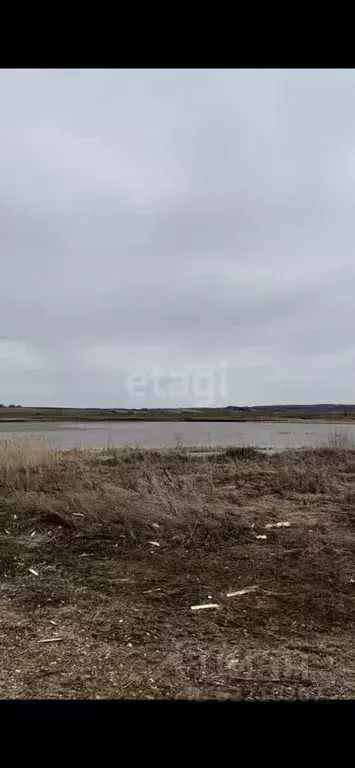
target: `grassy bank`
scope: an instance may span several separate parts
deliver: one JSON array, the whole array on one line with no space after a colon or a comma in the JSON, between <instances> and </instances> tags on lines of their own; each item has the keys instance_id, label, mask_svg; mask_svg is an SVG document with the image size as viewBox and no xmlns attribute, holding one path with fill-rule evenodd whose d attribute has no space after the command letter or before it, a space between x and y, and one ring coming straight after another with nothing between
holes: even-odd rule
<instances>
[{"instance_id":1,"label":"grassy bank","mask_svg":"<svg viewBox=\"0 0 355 768\"><path fill-rule=\"evenodd\" d=\"M48 450L39 440L0 442L0 697L120 698L235 698L353 697L355 693L355 653L353 645L355 574L354 553L355 449L340 443L329 447L267 455L253 448L148 450L130 449L64 452ZM202 604L218 606L192 610Z\"/></svg>"},{"instance_id":2,"label":"grassy bank","mask_svg":"<svg viewBox=\"0 0 355 768\"><path fill-rule=\"evenodd\" d=\"M355 422L355 406L351 405L347 406L340 405L326 406L317 405L301 406L262 406L246 408L231 407L221 408L172 408L168 409L160 408L125 409L65 408L6 406L0 406L0 422L54 421L58 422L67 421L83 422L162 421L209 421L214 422L235 421L239 422L252 421L292 421L297 422L310 421L333 422Z\"/></svg>"}]
</instances>

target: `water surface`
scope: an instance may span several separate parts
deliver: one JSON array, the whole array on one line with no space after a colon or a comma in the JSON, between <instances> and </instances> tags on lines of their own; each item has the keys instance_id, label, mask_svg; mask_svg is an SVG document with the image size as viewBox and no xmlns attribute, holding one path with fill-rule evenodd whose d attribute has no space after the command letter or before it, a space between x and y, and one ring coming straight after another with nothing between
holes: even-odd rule
<instances>
[{"instance_id":1,"label":"water surface","mask_svg":"<svg viewBox=\"0 0 355 768\"><path fill-rule=\"evenodd\" d=\"M277 448L311 446L327 444L330 436L339 435L347 437L355 443L355 424L306 422L308 423L234 422L121 422L109 423L49 422L44 424L39 422L5 423L0 421L0 439L8 439L14 436L26 437L31 436L41 437L52 446L68 449L78 447L106 447L110 445L121 446L126 445L148 447L164 447L178 444L211 446L218 445L255 445L265 448Z\"/></svg>"}]
</instances>

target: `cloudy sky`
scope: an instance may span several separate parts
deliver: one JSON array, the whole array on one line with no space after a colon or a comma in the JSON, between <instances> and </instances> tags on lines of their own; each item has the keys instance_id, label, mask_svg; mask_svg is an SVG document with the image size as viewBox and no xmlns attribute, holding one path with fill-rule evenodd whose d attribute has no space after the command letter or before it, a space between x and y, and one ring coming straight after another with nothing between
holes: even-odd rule
<instances>
[{"instance_id":1,"label":"cloudy sky","mask_svg":"<svg viewBox=\"0 0 355 768\"><path fill-rule=\"evenodd\" d=\"M209 400L219 405L355 401L355 70L0 70L0 402L28 405L116 406L135 407L202 403L198 377L209 376ZM134 375L143 377L140 387L131 388ZM170 388L178 375L182 387ZM221 362L228 380L221 381ZM155 390L154 375L162 378Z\"/></svg>"}]
</instances>

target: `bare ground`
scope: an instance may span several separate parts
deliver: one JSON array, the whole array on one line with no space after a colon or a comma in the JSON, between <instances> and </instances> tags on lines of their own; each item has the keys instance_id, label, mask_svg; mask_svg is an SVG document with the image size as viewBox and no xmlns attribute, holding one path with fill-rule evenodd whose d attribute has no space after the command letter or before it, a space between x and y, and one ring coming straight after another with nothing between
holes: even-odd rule
<instances>
[{"instance_id":1,"label":"bare ground","mask_svg":"<svg viewBox=\"0 0 355 768\"><path fill-rule=\"evenodd\" d=\"M125 450L61 452L48 450L38 441L16 441L0 445L0 698L319 698L353 698L355 694L354 606L355 574L355 450L341 446L268 455L254 449L234 448L212 451L178 449L157 451ZM217 604L217 608L190 610L199 604ZM228 597L232 593L253 587L247 592ZM285 527L265 527L279 523L290 523Z\"/></svg>"}]
</instances>

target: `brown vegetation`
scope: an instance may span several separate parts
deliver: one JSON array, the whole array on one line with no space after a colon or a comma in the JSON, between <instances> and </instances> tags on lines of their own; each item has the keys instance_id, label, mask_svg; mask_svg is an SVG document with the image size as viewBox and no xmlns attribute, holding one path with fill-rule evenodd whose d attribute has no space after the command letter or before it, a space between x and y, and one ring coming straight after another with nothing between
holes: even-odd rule
<instances>
[{"instance_id":1,"label":"brown vegetation","mask_svg":"<svg viewBox=\"0 0 355 768\"><path fill-rule=\"evenodd\" d=\"M223 422L230 421L243 422L247 421L296 422L312 421L323 422L346 423L355 421L355 405L334 405L326 406L319 405L291 406L272 406L236 407L229 406L224 408L213 407L191 408L156 408L126 409L114 408L110 409L88 408L23 407L12 404L7 407L0 404L0 422L26 422L30 421L43 422L53 421L57 422L70 421L80 422L163 421L200 421Z\"/></svg>"},{"instance_id":2,"label":"brown vegetation","mask_svg":"<svg viewBox=\"0 0 355 768\"><path fill-rule=\"evenodd\" d=\"M52 451L36 440L0 442L0 697L59 698L276 698L353 697L355 693L355 652L353 648L355 575L354 552L355 449L342 444L323 448L268 454L249 447L208 450L179 448L166 450L117 449L67 452ZM203 604L219 607L191 611L191 606Z\"/></svg>"}]
</instances>

